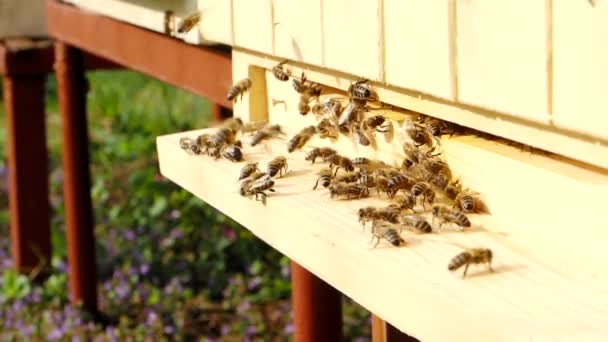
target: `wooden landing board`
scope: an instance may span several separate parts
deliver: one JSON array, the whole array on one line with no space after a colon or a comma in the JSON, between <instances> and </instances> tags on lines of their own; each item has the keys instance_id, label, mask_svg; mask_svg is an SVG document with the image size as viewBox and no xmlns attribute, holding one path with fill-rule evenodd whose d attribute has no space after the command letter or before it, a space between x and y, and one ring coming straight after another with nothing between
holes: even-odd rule
<instances>
[{"instance_id":1,"label":"wooden landing board","mask_svg":"<svg viewBox=\"0 0 608 342\"><path fill-rule=\"evenodd\" d=\"M461 176L465 184L482 193L493 212L492 216L472 217L474 228L464 233L447 228L440 233L421 235L403 233L409 246L397 249L383 241L375 250L369 243L370 233L361 229L356 217L357 208L372 204L387 204L387 200L373 198L357 201L331 200L326 190L311 191L316 178L315 173L323 164L312 166L303 160L304 152L286 153L284 141L277 140L270 145L271 154L264 148L244 148L246 159L261 162L261 167L275 155L287 155L291 174L276 180L276 193L270 195L266 206L237 194L237 177L243 164L188 155L180 149L178 142L181 136L195 137L201 130L157 137L157 146L162 174L246 227L263 240L394 326L423 341L486 341L571 340L602 341L608 334L608 327L605 323L608 316L608 250L605 246L608 225L605 220L607 205L603 198L608 189L608 176L475 137L458 137L443 141L443 148L454 173ZM447 269L448 260L461 251L461 246L484 246L493 249L495 273L489 273L482 267L472 267L468 279L461 279L460 272L452 274ZM355 156L353 151L342 151L345 155Z\"/></svg>"}]
</instances>

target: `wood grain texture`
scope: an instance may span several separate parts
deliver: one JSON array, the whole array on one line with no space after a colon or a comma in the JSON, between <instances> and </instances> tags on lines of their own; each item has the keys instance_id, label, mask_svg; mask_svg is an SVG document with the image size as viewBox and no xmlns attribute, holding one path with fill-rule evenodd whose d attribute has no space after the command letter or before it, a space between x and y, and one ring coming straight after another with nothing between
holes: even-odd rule
<instances>
[{"instance_id":1,"label":"wood grain texture","mask_svg":"<svg viewBox=\"0 0 608 342\"><path fill-rule=\"evenodd\" d=\"M608 331L604 323L608 310L608 271L602 261L608 259L608 251L604 247L605 226L603 222L605 206L601 201L584 201L579 199L599 199L608 189L608 177L540 156L528 154L513 148L472 137L451 138L442 144L453 171L469 186L482 193L493 212L493 216L473 217L474 228L465 233L450 230L428 235L404 235L409 247L395 248L383 242L375 249L371 249L369 232L363 232L356 219L356 210L363 205L386 203L375 198L358 201L331 200L325 190L311 191L316 178L315 172L324 165L312 166L303 160L303 152L288 154L290 174L276 181L276 192L269 196L267 206L238 195L236 179L242 164L191 156L180 150L178 142L181 136L196 136L201 130L159 137L157 141L161 173L173 181L242 224L263 240L394 326L423 341L504 341L541 339L554 341L580 339L587 341L602 341ZM488 273L481 267L472 268L467 280L447 271L447 262L461 250L461 246L483 246L493 249L495 273ZM284 140L270 144L271 155L265 152L268 148L245 149L246 160L260 161L262 167L273 155L286 154ZM340 146L342 153L351 156L358 155L345 144Z\"/></svg>"},{"instance_id":2,"label":"wood grain texture","mask_svg":"<svg viewBox=\"0 0 608 342\"><path fill-rule=\"evenodd\" d=\"M232 1L222 0L198 0L198 7L202 14L202 19L199 26L201 38L206 41L210 41L217 42L229 45L233 45Z\"/></svg>"},{"instance_id":3,"label":"wood grain texture","mask_svg":"<svg viewBox=\"0 0 608 342\"><path fill-rule=\"evenodd\" d=\"M322 31L323 27L321 10L322 6L322 0L274 0L274 11L276 46L276 56L283 57L297 61L320 66L323 64L323 35Z\"/></svg>"},{"instance_id":4,"label":"wood grain texture","mask_svg":"<svg viewBox=\"0 0 608 342\"><path fill-rule=\"evenodd\" d=\"M490 0L458 0L457 5L457 21L458 77L459 97L461 101L491 109L505 112L539 122L545 122L549 120L547 104L548 89L547 78L547 53L545 1L514 0L510 1Z\"/></svg>"},{"instance_id":5,"label":"wood grain texture","mask_svg":"<svg viewBox=\"0 0 608 342\"><path fill-rule=\"evenodd\" d=\"M39 0L22 0L20 1L0 1L0 39L19 37L43 37L47 36L45 28L44 2Z\"/></svg>"},{"instance_id":6,"label":"wood grain texture","mask_svg":"<svg viewBox=\"0 0 608 342\"><path fill-rule=\"evenodd\" d=\"M269 54L274 54L274 43L273 4L272 0L233 0L233 8L234 44L237 46Z\"/></svg>"},{"instance_id":7,"label":"wood grain texture","mask_svg":"<svg viewBox=\"0 0 608 342\"><path fill-rule=\"evenodd\" d=\"M555 1L553 9L554 21L553 35L554 49L554 110L553 117L555 123L559 126L577 130L603 138L608 138L608 105L606 101L605 90L608 86L608 48L605 43L608 38L608 3L600 0L594 8L586 1Z\"/></svg>"},{"instance_id":8,"label":"wood grain texture","mask_svg":"<svg viewBox=\"0 0 608 342\"><path fill-rule=\"evenodd\" d=\"M453 91L451 83L450 51L448 10L449 2L445 1L384 0L385 68L386 82L395 86L412 89L444 98L449 99L453 98Z\"/></svg>"}]
</instances>

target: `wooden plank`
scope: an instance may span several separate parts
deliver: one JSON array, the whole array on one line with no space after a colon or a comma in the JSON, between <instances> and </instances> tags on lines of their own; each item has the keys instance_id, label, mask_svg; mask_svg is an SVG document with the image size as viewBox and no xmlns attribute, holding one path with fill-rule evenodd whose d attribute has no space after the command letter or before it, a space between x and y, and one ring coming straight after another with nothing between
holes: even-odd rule
<instances>
[{"instance_id":1,"label":"wooden plank","mask_svg":"<svg viewBox=\"0 0 608 342\"><path fill-rule=\"evenodd\" d=\"M272 0L233 0L234 45L260 52L270 54L274 54L274 28Z\"/></svg>"},{"instance_id":2,"label":"wooden plank","mask_svg":"<svg viewBox=\"0 0 608 342\"><path fill-rule=\"evenodd\" d=\"M450 1L427 1L423 2L411 0L384 0L385 62L386 82L399 87L413 89L425 93L448 99L454 98L455 89L452 89L451 75L453 71L450 56L450 28L449 13Z\"/></svg>"},{"instance_id":3,"label":"wooden plank","mask_svg":"<svg viewBox=\"0 0 608 342\"><path fill-rule=\"evenodd\" d=\"M558 154L604 168L608 168L608 140L602 140L572 131L519 119L510 115L464 104L443 100L417 92L394 87L383 84L373 83L374 87L383 102L459 124ZM327 86L345 91L351 83L358 78L343 73L297 63L288 63L294 74L298 75L305 71L309 79ZM233 63L256 66L269 70L282 59L274 57L233 48ZM279 96L275 93L271 93L269 102L272 106L272 98L280 99L286 99L286 106L293 109L297 102L297 95L286 93ZM279 88L288 89L289 85L279 85ZM273 83L269 82L267 87L273 87ZM278 107L284 106L278 103Z\"/></svg>"},{"instance_id":4,"label":"wooden plank","mask_svg":"<svg viewBox=\"0 0 608 342\"><path fill-rule=\"evenodd\" d=\"M323 65L323 36L322 31L323 27L321 11L322 7L321 0L274 0L274 18L275 24L276 50L277 56L305 63L317 65Z\"/></svg>"},{"instance_id":5,"label":"wooden plank","mask_svg":"<svg viewBox=\"0 0 608 342\"><path fill-rule=\"evenodd\" d=\"M222 43L227 45L231 45L234 43L233 39L232 16L232 2L225 0L198 0L198 7L202 13L202 19L199 26L201 38L205 41L210 41Z\"/></svg>"},{"instance_id":6,"label":"wooden plank","mask_svg":"<svg viewBox=\"0 0 608 342\"><path fill-rule=\"evenodd\" d=\"M608 176L542 156L522 152L514 148L473 137L461 137L444 140L443 147L454 173L462 178L465 184L482 193L494 214L490 216L472 218L475 227L465 234L448 229L441 233L425 235L405 235L410 247L394 248L383 242L376 250L369 247L370 232L363 232L356 219L356 210L365 205L378 205L387 201L374 198L358 201L333 201L324 190L311 191L320 165L303 162L303 151L288 155L290 175L277 180L276 193L270 195L266 206L238 195L236 180L242 164L191 156L180 150L178 142L182 136L196 136L205 130L158 137L157 146L162 174L248 228L260 238L391 324L423 341L506 341L539 339L556 341L578 339L601 342L608 333L608 327L603 323L608 312L608 270L601 261L606 259L603 194L608 190ZM466 280L446 270L448 261L461 250L459 246L486 246L495 253L494 274L475 267ZM284 140L270 144L271 155L263 152L268 148L245 148L245 159L265 164L272 156L285 153ZM342 153L352 157L359 153L341 146ZM317 146L322 142L315 141L310 144Z\"/></svg>"},{"instance_id":7,"label":"wooden plank","mask_svg":"<svg viewBox=\"0 0 608 342\"><path fill-rule=\"evenodd\" d=\"M20 37L46 37L45 23L44 6L43 1L37 0L23 0L19 1L0 1L0 39Z\"/></svg>"},{"instance_id":8,"label":"wooden plank","mask_svg":"<svg viewBox=\"0 0 608 342\"><path fill-rule=\"evenodd\" d=\"M608 38L608 23L605 19L608 15L608 4L601 0L594 8L590 3L583 1L555 1L553 5L553 38L554 72L553 76L554 102L554 121L558 126L579 131L603 138L608 138L608 118L606 114L608 107L605 97L605 90L608 86L608 48L605 43Z\"/></svg>"},{"instance_id":9,"label":"wooden plank","mask_svg":"<svg viewBox=\"0 0 608 342\"><path fill-rule=\"evenodd\" d=\"M379 0L332 0L323 2L323 43L325 67L356 75L374 80L382 80L381 67L382 39L380 30L382 14Z\"/></svg>"},{"instance_id":10,"label":"wooden plank","mask_svg":"<svg viewBox=\"0 0 608 342\"><path fill-rule=\"evenodd\" d=\"M457 17L458 83L459 101L500 111L538 122L548 122L549 118L548 112L547 51L545 1L512 0L514 1L460 0L457 4Z\"/></svg>"}]
</instances>

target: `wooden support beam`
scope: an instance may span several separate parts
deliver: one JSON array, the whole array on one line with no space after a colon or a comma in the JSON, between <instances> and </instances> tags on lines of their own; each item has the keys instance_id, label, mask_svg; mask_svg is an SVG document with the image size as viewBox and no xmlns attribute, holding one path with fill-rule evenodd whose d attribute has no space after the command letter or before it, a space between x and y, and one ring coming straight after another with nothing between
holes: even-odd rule
<instances>
[{"instance_id":1,"label":"wooden support beam","mask_svg":"<svg viewBox=\"0 0 608 342\"><path fill-rule=\"evenodd\" d=\"M402 332L393 326L386 322L376 315L372 315L372 342L418 342L420 341Z\"/></svg>"},{"instance_id":2,"label":"wooden support beam","mask_svg":"<svg viewBox=\"0 0 608 342\"><path fill-rule=\"evenodd\" d=\"M84 308L94 313L97 311L97 287L94 238L93 231L93 214L90 193L90 180L86 110L86 92L88 87L84 74L83 55L81 51L58 41L55 45L55 68L57 80L58 98L62 124L62 161L64 173L64 193L67 235L70 297L72 303L82 303Z\"/></svg>"}]
</instances>

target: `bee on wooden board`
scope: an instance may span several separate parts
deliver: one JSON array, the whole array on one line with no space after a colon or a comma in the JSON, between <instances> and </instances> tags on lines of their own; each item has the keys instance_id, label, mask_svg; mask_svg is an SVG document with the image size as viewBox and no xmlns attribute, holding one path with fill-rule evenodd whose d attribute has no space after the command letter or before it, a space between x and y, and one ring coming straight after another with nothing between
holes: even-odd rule
<instances>
[{"instance_id":1,"label":"bee on wooden board","mask_svg":"<svg viewBox=\"0 0 608 342\"><path fill-rule=\"evenodd\" d=\"M421 120L421 122L432 136L437 138L443 135L448 134L452 134L455 132L449 130L449 124L445 121L435 118L426 117L426 118Z\"/></svg>"},{"instance_id":2,"label":"bee on wooden board","mask_svg":"<svg viewBox=\"0 0 608 342\"><path fill-rule=\"evenodd\" d=\"M377 100L378 97L368 84L369 80L365 79L354 82L348 87L348 92L351 98L364 101Z\"/></svg>"},{"instance_id":3,"label":"bee on wooden board","mask_svg":"<svg viewBox=\"0 0 608 342\"><path fill-rule=\"evenodd\" d=\"M446 197L450 199L451 200L455 200L457 196L461 193L462 189L462 184L460 180L456 179L457 180L453 180L448 183L444 190Z\"/></svg>"},{"instance_id":4,"label":"bee on wooden board","mask_svg":"<svg viewBox=\"0 0 608 342\"><path fill-rule=\"evenodd\" d=\"M285 134L282 129L280 125L269 125L255 132L251 137L250 146L254 147L261 143L262 141L270 139L275 137L279 135L283 135Z\"/></svg>"},{"instance_id":5,"label":"bee on wooden board","mask_svg":"<svg viewBox=\"0 0 608 342\"><path fill-rule=\"evenodd\" d=\"M252 81L248 78L246 78L239 81L232 86L229 90L227 94L227 99L230 101L236 101L237 97L240 97L241 100L243 96L252 86Z\"/></svg>"},{"instance_id":6,"label":"bee on wooden board","mask_svg":"<svg viewBox=\"0 0 608 342\"><path fill-rule=\"evenodd\" d=\"M406 210L408 209L414 211L414 207L416 203L415 199L409 194L404 194L406 195L398 195L392 198L392 202L396 205L402 210Z\"/></svg>"},{"instance_id":7,"label":"bee on wooden board","mask_svg":"<svg viewBox=\"0 0 608 342\"><path fill-rule=\"evenodd\" d=\"M180 148L187 152L190 152L193 145L196 145L194 140L192 138L188 137L181 137L179 141Z\"/></svg>"},{"instance_id":8,"label":"bee on wooden board","mask_svg":"<svg viewBox=\"0 0 608 342\"><path fill-rule=\"evenodd\" d=\"M290 76L290 75L289 71L284 68L284 66L287 62L287 60L284 60L273 67L271 71L274 76L277 80L282 81L284 82L289 80Z\"/></svg>"},{"instance_id":9,"label":"bee on wooden board","mask_svg":"<svg viewBox=\"0 0 608 342\"><path fill-rule=\"evenodd\" d=\"M250 196L255 196L256 200L261 200L264 205L266 205L266 200L267 196L266 191L275 192L274 185L275 184L273 180L268 178L261 178L260 180L256 181L247 189L246 194Z\"/></svg>"},{"instance_id":10,"label":"bee on wooden board","mask_svg":"<svg viewBox=\"0 0 608 342\"><path fill-rule=\"evenodd\" d=\"M470 264L487 264L488 270L493 271L491 264L493 257L493 253L490 249L486 248L470 248L457 255L452 259L448 265L448 271L455 271L465 265L465 268L462 277L465 278Z\"/></svg>"},{"instance_id":11,"label":"bee on wooden board","mask_svg":"<svg viewBox=\"0 0 608 342\"><path fill-rule=\"evenodd\" d=\"M287 149L290 154L297 149L301 149L313 136L316 132L316 126L308 126L303 129L289 140L287 143Z\"/></svg>"},{"instance_id":12,"label":"bee on wooden board","mask_svg":"<svg viewBox=\"0 0 608 342\"><path fill-rule=\"evenodd\" d=\"M188 15L184 18L181 21L181 22L177 28L177 32L181 34L186 33L190 31L200 22L202 15L201 11L197 11Z\"/></svg>"},{"instance_id":13,"label":"bee on wooden board","mask_svg":"<svg viewBox=\"0 0 608 342\"><path fill-rule=\"evenodd\" d=\"M215 133L208 137L206 144L210 147L215 147L219 148L223 145L228 144L232 144L236 142L236 135L234 131L227 127L223 127L219 129Z\"/></svg>"},{"instance_id":14,"label":"bee on wooden board","mask_svg":"<svg viewBox=\"0 0 608 342\"><path fill-rule=\"evenodd\" d=\"M394 135L394 128L392 122L381 115L374 115L364 119L361 123L361 130L365 132L369 132L371 135L374 132L382 133L385 137L385 141L388 143L392 142Z\"/></svg>"},{"instance_id":15,"label":"bee on wooden board","mask_svg":"<svg viewBox=\"0 0 608 342\"><path fill-rule=\"evenodd\" d=\"M270 177L274 177L278 174L280 178L287 170L288 166L286 157L281 156L277 156L279 157L276 157L268 163L267 168L267 173Z\"/></svg>"},{"instance_id":16,"label":"bee on wooden board","mask_svg":"<svg viewBox=\"0 0 608 342\"><path fill-rule=\"evenodd\" d=\"M317 158L325 159L331 155L338 153L335 149L327 147L316 147L306 153L305 158L306 161L311 161L313 165L314 164Z\"/></svg>"},{"instance_id":17,"label":"bee on wooden board","mask_svg":"<svg viewBox=\"0 0 608 342\"><path fill-rule=\"evenodd\" d=\"M419 233L432 233L432 227L430 223L423 217L418 215L408 215L401 218L402 223L408 227L412 228L415 231Z\"/></svg>"},{"instance_id":18,"label":"bee on wooden board","mask_svg":"<svg viewBox=\"0 0 608 342\"><path fill-rule=\"evenodd\" d=\"M325 118L324 118L317 124L316 128L319 138L323 139L328 138L332 140L338 139L339 135L339 130L329 119Z\"/></svg>"},{"instance_id":19,"label":"bee on wooden board","mask_svg":"<svg viewBox=\"0 0 608 342\"><path fill-rule=\"evenodd\" d=\"M423 146L427 146L432 147L435 140L426 127L415 123L411 119L407 119L404 125L405 132L412 141L416 147Z\"/></svg>"},{"instance_id":20,"label":"bee on wooden board","mask_svg":"<svg viewBox=\"0 0 608 342\"><path fill-rule=\"evenodd\" d=\"M381 175L374 175L363 172L362 171L358 183L369 188L376 188L377 195L380 196L380 192L386 192L388 187L388 178Z\"/></svg>"},{"instance_id":21,"label":"bee on wooden board","mask_svg":"<svg viewBox=\"0 0 608 342\"><path fill-rule=\"evenodd\" d=\"M455 199L454 207L458 208L466 213L483 214L490 214L490 210L484 201L477 197L469 193L465 192L461 192Z\"/></svg>"},{"instance_id":22,"label":"bee on wooden board","mask_svg":"<svg viewBox=\"0 0 608 342\"><path fill-rule=\"evenodd\" d=\"M436 218L440 220L439 227L441 230L442 225L446 223L454 223L462 229L470 227L471 223L468 217L461 211L452 209L442 205L435 205L432 210L433 220Z\"/></svg>"},{"instance_id":23,"label":"bee on wooden board","mask_svg":"<svg viewBox=\"0 0 608 342\"><path fill-rule=\"evenodd\" d=\"M416 182L414 179L409 177L402 174L398 174L388 180L387 194L392 198L400 190L404 190L409 191Z\"/></svg>"},{"instance_id":24,"label":"bee on wooden board","mask_svg":"<svg viewBox=\"0 0 608 342\"><path fill-rule=\"evenodd\" d=\"M341 133L347 135L351 133L354 127L358 125L363 117L364 110L364 106L359 105L354 101L350 101L345 107L338 119L338 126Z\"/></svg>"},{"instance_id":25,"label":"bee on wooden board","mask_svg":"<svg viewBox=\"0 0 608 342\"><path fill-rule=\"evenodd\" d=\"M436 194L432 187L430 183L424 182L416 182L412 187L410 191L411 195L416 198L422 197L421 203L425 207L427 203L432 204L436 198Z\"/></svg>"},{"instance_id":26,"label":"bee on wooden board","mask_svg":"<svg viewBox=\"0 0 608 342\"><path fill-rule=\"evenodd\" d=\"M346 171L354 171L354 167L351 160L348 158L344 156L337 154L333 154L323 159L325 161L330 163L330 168L336 167L334 175L334 178L340 168L342 168Z\"/></svg>"},{"instance_id":27,"label":"bee on wooden board","mask_svg":"<svg viewBox=\"0 0 608 342\"><path fill-rule=\"evenodd\" d=\"M369 196L369 192L368 188L355 183L336 183L338 182L330 184L329 189L330 193L330 197L333 198L337 196L345 197L348 199L356 198L358 199Z\"/></svg>"},{"instance_id":28,"label":"bee on wooden board","mask_svg":"<svg viewBox=\"0 0 608 342\"><path fill-rule=\"evenodd\" d=\"M250 162L243 166L242 168L239 175L239 181L244 179L250 176L255 172L260 170L258 166L258 162Z\"/></svg>"},{"instance_id":29,"label":"bee on wooden board","mask_svg":"<svg viewBox=\"0 0 608 342\"><path fill-rule=\"evenodd\" d=\"M262 129L266 126L268 125L267 121L262 120L264 121L254 121L248 122L243 124L240 130L242 134L247 134L251 133L256 132Z\"/></svg>"},{"instance_id":30,"label":"bee on wooden board","mask_svg":"<svg viewBox=\"0 0 608 342\"><path fill-rule=\"evenodd\" d=\"M230 144L226 145L223 145L220 150L221 155L225 158L233 162L239 162L243 160L243 155L241 150L239 146L235 144Z\"/></svg>"},{"instance_id":31,"label":"bee on wooden board","mask_svg":"<svg viewBox=\"0 0 608 342\"><path fill-rule=\"evenodd\" d=\"M342 111L342 103L338 99L332 98L326 98L312 107L311 110L315 115L320 117L324 116L328 119L332 121L337 122L339 116Z\"/></svg>"},{"instance_id":32,"label":"bee on wooden board","mask_svg":"<svg viewBox=\"0 0 608 342\"><path fill-rule=\"evenodd\" d=\"M365 207L358 210L358 215L359 221L363 226L364 230L366 223L371 221L374 226L377 221L381 221L394 224L399 224L400 211L395 208L389 207L385 208L369 207Z\"/></svg>"},{"instance_id":33,"label":"bee on wooden board","mask_svg":"<svg viewBox=\"0 0 608 342\"><path fill-rule=\"evenodd\" d=\"M332 170L328 168L323 168L325 169L321 169L318 173L319 176L312 190L316 190L319 184L326 188L331 184L333 176Z\"/></svg>"},{"instance_id":34,"label":"bee on wooden board","mask_svg":"<svg viewBox=\"0 0 608 342\"><path fill-rule=\"evenodd\" d=\"M364 157L358 157L353 159L352 158L352 163L355 168L358 168L363 171L370 172L380 169L389 167L389 165L388 165L382 161L378 160L375 160Z\"/></svg>"},{"instance_id":35,"label":"bee on wooden board","mask_svg":"<svg viewBox=\"0 0 608 342\"><path fill-rule=\"evenodd\" d=\"M233 117L225 120L221 123L221 127L224 127L229 129L236 133L241 130L244 124L242 120L243 119L241 119L237 117Z\"/></svg>"},{"instance_id":36,"label":"bee on wooden board","mask_svg":"<svg viewBox=\"0 0 608 342\"><path fill-rule=\"evenodd\" d=\"M392 246L399 247L405 245L405 240L400 236L399 232L390 225L386 224L381 224L377 226L373 226L372 231L372 239L370 243L375 239L377 239L376 243L372 248L376 248L379 243L381 239L386 239Z\"/></svg>"}]
</instances>

